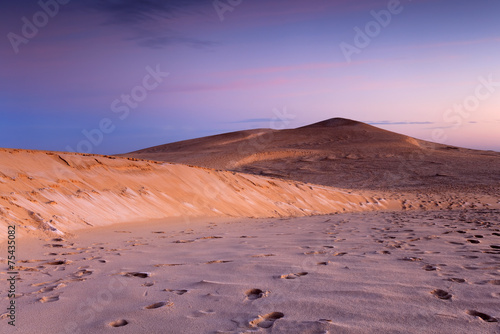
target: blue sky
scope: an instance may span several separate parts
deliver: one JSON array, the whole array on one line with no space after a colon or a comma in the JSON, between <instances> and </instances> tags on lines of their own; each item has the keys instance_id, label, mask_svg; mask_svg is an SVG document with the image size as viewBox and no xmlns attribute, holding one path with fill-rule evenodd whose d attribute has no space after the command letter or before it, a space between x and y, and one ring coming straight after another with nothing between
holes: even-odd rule
<instances>
[{"instance_id":1,"label":"blue sky","mask_svg":"<svg viewBox=\"0 0 500 334\"><path fill-rule=\"evenodd\" d=\"M500 69L498 57L500 53L500 4L497 0L463 1L399 1L265 0L217 1L42 0L1 3L0 30L4 36L0 45L0 147L89 152L105 154L120 153L169 142L248 128L292 128L334 117L346 117L419 138L472 148L500 150Z\"/></svg>"}]
</instances>

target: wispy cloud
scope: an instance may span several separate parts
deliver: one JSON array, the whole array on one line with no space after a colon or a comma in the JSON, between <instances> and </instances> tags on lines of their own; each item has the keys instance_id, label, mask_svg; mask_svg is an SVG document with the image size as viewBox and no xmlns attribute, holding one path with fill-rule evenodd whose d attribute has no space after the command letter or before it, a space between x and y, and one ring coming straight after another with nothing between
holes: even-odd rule
<instances>
[{"instance_id":1,"label":"wispy cloud","mask_svg":"<svg viewBox=\"0 0 500 334\"><path fill-rule=\"evenodd\" d=\"M162 0L87 0L83 2L87 7L100 11L109 15L108 23L113 24L132 24L147 21L156 20L160 18L169 19L176 17L180 15L191 14L200 12L198 8L201 6L207 6L207 1L201 0L170 0L168 1Z\"/></svg>"},{"instance_id":2,"label":"wispy cloud","mask_svg":"<svg viewBox=\"0 0 500 334\"><path fill-rule=\"evenodd\" d=\"M245 119L237 121L229 122L232 123L267 123L276 122L276 117L274 118L259 118ZM281 120L285 120L285 121L294 119L292 118L287 118L283 119L279 119Z\"/></svg>"},{"instance_id":3,"label":"wispy cloud","mask_svg":"<svg viewBox=\"0 0 500 334\"><path fill-rule=\"evenodd\" d=\"M166 89L167 92L189 92L212 91L229 91L242 89L259 88L267 86L278 86L296 82L300 79L276 79L274 80L240 80L222 83L204 83L194 84L180 85L172 87Z\"/></svg>"},{"instance_id":4,"label":"wispy cloud","mask_svg":"<svg viewBox=\"0 0 500 334\"><path fill-rule=\"evenodd\" d=\"M435 122L425 121L373 121L369 122L365 122L368 124L373 125L420 125L435 124Z\"/></svg>"},{"instance_id":5,"label":"wispy cloud","mask_svg":"<svg viewBox=\"0 0 500 334\"><path fill-rule=\"evenodd\" d=\"M255 68L250 68L239 70L224 71L217 74L225 75L223 76L230 75L240 76L247 75L255 75L277 73L297 71L306 70L304 71L315 70L319 70L331 68L351 67L355 65L371 64L381 62L380 60L370 59L372 60L354 61L350 63L344 62L311 63L307 63L284 66L275 66Z\"/></svg>"},{"instance_id":6,"label":"wispy cloud","mask_svg":"<svg viewBox=\"0 0 500 334\"><path fill-rule=\"evenodd\" d=\"M392 48L395 49L420 49L439 48L455 46L467 46L479 44L489 43L496 42L500 42L500 37L492 37L486 38L468 40L446 41L442 42L423 44L419 44Z\"/></svg>"},{"instance_id":7,"label":"wispy cloud","mask_svg":"<svg viewBox=\"0 0 500 334\"><path fill-rule=\"evenodd\" d=\"M203 48L210 47L218 45L218 43L211 41L198 39L194 38L177 36L153 36L149 37L135 38L137 40L137 44L140 46L156 49L160 49L170 45L178 44L182 44L187 45L194 48Z\"/></svg>"},{"instance_id":8,"label":"wispy cloud","mask_svg":"<svg viewBox=\"0 0 500 334\"><path fill-rule=\"evenodd\" d=\"M196 16L200 17L211 8L211 3L200 0L143 0L139 1L129 0L85 0L81 5L88 9L96 11L104 16L104 25L119 25L125 27L125 33L130 34L125 40L135 41L139 46L156 49L163 48L170 45L181 44L196 48L202 48L211 47L217 45L215 42L186 35L178 32L173 28L179 21L188 17Z\"/></svg>"}]
</instances>

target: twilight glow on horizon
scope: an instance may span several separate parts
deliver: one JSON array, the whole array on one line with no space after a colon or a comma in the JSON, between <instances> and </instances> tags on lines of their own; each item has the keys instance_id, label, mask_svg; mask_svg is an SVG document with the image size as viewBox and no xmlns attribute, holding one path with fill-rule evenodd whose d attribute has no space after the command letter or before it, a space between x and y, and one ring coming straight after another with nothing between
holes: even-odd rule
<instances>
[{"instance_id":1,"label":"twilight glow on horizon","mask_svg":"<svg viewBox=\"0 0 500 334\"><path fill-rule=\"evenodd\" d=\"M338 0L176 0L172 1L92 0L25 0L0 5L0 31L3 36L0 45L0 147L106 154L122 153L175 141L252 128L293 128L335 117L349 118L421 139L470 148L500 151L500 4L498 0L458 1L430 0Z\"/></svg>"}]
</instances>

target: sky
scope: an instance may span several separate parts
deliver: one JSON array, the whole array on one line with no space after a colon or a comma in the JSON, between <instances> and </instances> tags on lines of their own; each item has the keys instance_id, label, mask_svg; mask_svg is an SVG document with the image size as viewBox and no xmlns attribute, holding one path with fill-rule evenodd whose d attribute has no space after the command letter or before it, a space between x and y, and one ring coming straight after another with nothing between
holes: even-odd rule
<instances>
[{"instance_id":1,"label":"sky","mask_svg":"<svg viewBox=\"0 0 500 334\"><path fill-rule=\"evenodd\" d=\"M170 0L45 0L35 1L19 0L0 4L0 126L0 147L110 154L123 153L175 141L252 128L293 128L335 117L349 118L421 139L470 148L500 151L500 0L388 0Z\"/></svg>"}]
</instances>

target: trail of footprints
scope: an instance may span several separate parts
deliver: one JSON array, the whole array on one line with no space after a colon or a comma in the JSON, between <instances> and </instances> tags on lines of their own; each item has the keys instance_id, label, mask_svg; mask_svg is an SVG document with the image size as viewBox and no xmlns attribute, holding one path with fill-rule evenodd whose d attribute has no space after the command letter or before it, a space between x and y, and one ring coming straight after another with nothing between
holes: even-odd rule
<instances>
[{"instance_id":1,"label":"trail of footprints","mask_svg":"<svg viewBox=\"0 0 500 334\"><path fill-rule=\"evenodd\" d=\"M444 239L446 243L456 248L456 253L465 252L471 252L479 255L461 255L466 259L475 260L482 258L483 262L476 261L474 265L462 265L463 269L472 271L483 270L490 270L489 275L500 276L500 238L500 231L497 224L487 221L493 217L498 217L500 212L489 212L490 216L483 219L468 219L465 214L461 214L458 218L452 213L444 217L442 212L433 219L416 216L411 221L394 213L390 223L395 227L371 228L377 232L381 232L381 237L375 234L371 235L376 243L383 244L385 248L412 251L418 254L439 254L431 251L422 251L416 247L415 243ZM442 263L425 263L425 256L405 256L399 260L418 263L423 262L422 269L430 273L435 273L439 276L444 276L446 281L459 284L485 284L500 285L500 279L494 279L470 282L463 278L455 277L449 277L453 272L447 273L446 264ZM418 226L419 221L422 227L427 225L438 226L445 230L441 236L431 235L417 237L413 229L405 229L405 222ZM477 310L466 310L465 313L487 322L498 322L498 319ZM429 292L436 298L445 301L453 301L453 295L448 291L441 289L435 289ZM457 222L454 224L448 224L438 225L440 218ZM491 261L486 261L485 255L491 256ZM500 294L493 293L492 296L500 297ZM384 253L390 254L389 250ZM406 239L401 241L405 235ZM458 241L456 236L460 236Z\"/></svg>"},{"instance_id":2,"label":"trail of footprints","mask_svg":"<svg viewBox=\"0 0 500 334\"><path fill-rule=\"evenodd\" d=\"M42 303L55 302L59 300L63 289L72 283L84 281L89 276L93 274L93 270L86 266L79 266L76 271L65 275L59 278L39 283L30 284L31 287L39 288L38 290L18 295L19 297L35 295L34 296L42 294L42 296L37 298L37 301ZM19 265L15 268L26 275L42 274L50 277L55 276L60 276L57 272L64 272L73 267L76 262L89 259L85 258L80 260L56 259L52 260L43 260L35 259L21 260L17 263L30 264L36 264L36 266L31 267ZM63 256L82 255L93 251L89 248L81 248L73 247L74 243L69 242L59 237L48 240L53 243L43 245L48 248L61 249L65 249L72 248L75 252L61 252L63 253L52 252L46 253L47 256Z\"/></svg>"},{"instance_id":3,"label":"trail of footprints","mask_svg":"<svg viewBox=\"0 0 500 334\"><path fill-rule=\"evenodd\" d=\"M419 225L414 221L420 219L420 227L439 225L440 216L425 220L417 215L409 219L395 214L386 222L390 222L389 227L372 227L373 234L371 236L376 244L380 244L384 249L380 250L378 254L389 254L393 251L415 252L420 256L404 256L398 259L419 264L423 270L443 276L447 275L446 281L458 284L471 284L466 279L458 277L451 277L445 273L447 264L426 263L425 254L436 254L436 252L423 251L416 247L418 243L431 241L446 242L453 247L481 247L472 251L477 253L492 256L494 260L489 263L489 267L463 266L467 270L488 269L500 271L500 266L498 261L500 253L500 230L490 223L476 220L469 221L462 216L455 225L447 224L441 226L445 231L440 235L417 236L416 230L406 228L406 225ZM47 294L37 300L42 303L57 302L60 298L58 291L71 283L84 280L94 272L91 268L84 266L64 278L31 285L40 287L40 289L30 294ZM282 313L277 311L251 318L245 323L245 327L269 329L278 320L286 316ZM330 225L325 232L331 242L341 242L347 240L339 236L350 232L357 231L356 227L346 228L348 221L341 221ZM75 261L55 259L44 263L36 267L19 267L22 271L31 272L42 271L48 266L65 269L72 265ZM324 246L322 250L307 250L302 254L310 256L342 256L349 253L328 251L335 246ZM244 292L245 300L250 302L270 295L270 291L254 288ZM429 292L434 298L451 303L454 297L451 293L443 289L435 289ZM91 253L93 249L104 250L103 244L94 244L92 248L73 248L76 252L65 252L59 254L64 256ZM66 249L75 246L61 238L54 238L46 247L56 249ZM465 313L486 322L499 322L496 318L476 310L466 310ZM159 301L143 307L144 311L171 307L175 304L170 301ZM118 274L126 277L144 279L152 277L150 272L122 272ZM192 239L179 239L172 242L180 244L222 238L217 236L210 236ZM308 275L308 272L302 272L283 274L275 277L280 279L293 280ZM112 327L122 327L128 325L131 321L124 319L118 319L107 324ZM190 292L186 289L162 289L166 292L180 296ZM483 284L500 285L500 279L489 279L474 284ZM149 244L145 242L140 242L136 239L128 241L129 246L133 247ZM229 260L213 260L199 264L221 264L233 262ZM213 310L200 311L192 316L196 317L213 314ZM180 262L170 264L157 264L153 267L186 265ZM97 257L83 259L95 261L106 264L107 260ZM256 258L263 258L277 255L273 254L259 254L251 257ZM129 250L125 249L108 249L116 255L120 255L119 251ZM160 238L166 238L163 231L153 231ZM22 263L38 263L44 260L26 260ZM331 261L318 261L316 265L328 265ZM146 282L141 285L150 288L155 282ZM479 256L464 255L473 260ZM59 253L51 252L46 255L57 256ZM132 233L129 231L114 231L118 233ZM193 234L188 229L184 234ZM462 241L457 240L455 236L460 236ZM498 240L492 243L491 239ZM478 265L487 264L483 262Z\"/></svg>"}]
</instances>

